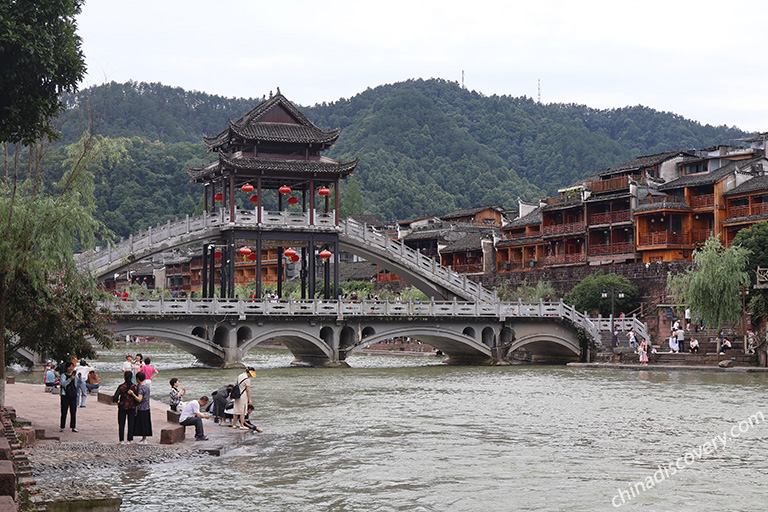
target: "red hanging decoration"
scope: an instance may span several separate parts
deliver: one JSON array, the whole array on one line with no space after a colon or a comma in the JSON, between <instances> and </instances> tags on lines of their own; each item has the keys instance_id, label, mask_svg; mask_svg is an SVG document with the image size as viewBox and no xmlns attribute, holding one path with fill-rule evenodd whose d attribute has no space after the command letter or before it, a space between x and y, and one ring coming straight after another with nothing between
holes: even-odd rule
<instances>
[{"instance_id":1,"label":"red hanging decoration","mask_svg":"<svg viewBox=\"0 0 768 512\"><path fill-rule=\"evenodd\" d=\"M296 255L297 254L295 250L291 248L288 248L284 250L284 256L288 258L290 258Z\"/></svg>"},{"instance_id":2,"label":"red hanging decoration","mask_svg":"<svg viewBox=\"0 0 768 512\"><path fill-rule=\"evenodd\" d=\"M291 192L291 188L285 185L282 185L278 190L280 194L285 195L290 194Z\"/></svg>"},{"instance_id":3,"label":"red hanging decoration","mask_svg":"<svg viewBox=\"0 0 768 512\"><path fill-rule=\"evenodd\" d=\"M294 205L298 203L299 201L299 199L295 196L291 196L287 198L287 203L290 205Z\"/></svg>"},{"instance_id":4,"label":"red hanging decoration","mask_svg":"<svg viewBox=\"0 0 768 512\"><path fill-rule=\"evenodd\" d=\"M216 193L214 196L215 201L219 201L219 202L223 201L223 194L221 193Z\"/></svg>"},{"instance_id":5,"label":"red hanging decoration","mask_svg":"<svg viewBox=\"0 0 768 512\"><path fill-rule=\"evenodd\" d=\"M258 259L258 255L254 252L250 252L252 253L247 256L247 259L251 261L255 261Z\"/></svg>"},{"instance_id":6,"label":"red hanging decoration","mask_svg":"<svg viewBox=\"0 0 768 512\"><path fill-rule=\"evenodd\" d=\"M250 199L250 202L254 203L254 204L258 202L258 196L256 195L251 195L249 201Z\"/></svg>"},{"instance_id":7,"label":"red hanging decoration","mask_svg":"<svg viewBox=\"0 0 768 512\"><path fill-rule=\"evenodd\" d=\"M222 255L221 251L215 251L214 256L217 260L221 259Z\"/></svg>"},{"instance_id":8,"label":"red hanging decoration","mask_svg":"<svg viewBox=\"0 0 768 512\"><path fill-rule=\"evenodd\" d=\"M239 250L240 254L246 256L252 253L251 249L247 247L241 247Z\"/></svg>"},{"instance_id":9,"label":"red hanging decoration","mask_svg":"<svg viewBox=\"0 0 768 512\"><path fill-rule=\"evenodd\" d=\"M298 255L299 254L295 254L289 258L290 261L294 263L298 262L300 258Z\"/></svg>"},{"instance_id":10,"label":"red hanging decoration","mask_svg":"<svg viewBox=\"0 0 768 512\"><path fill-rule=\"evenodd\" d=\"M332 256L332 254L331 252L327 250L324 250L320 252L319 255L321 258L326 260Z\"/></svg>"},{"instance_id":11,"label":"red hanging decoration","mask_svg":"<svg viewBox=\"0 0 768 512\"><path fill-rule=\"evenodd\" d=\"M326 187L320 187L322 188L318 189L318 194L322 196L329 196L330 194L330 189Z\"/></svg>"},{"instance_id":12,"label":"red hanging decoration","mask_svg":"<svg viewBox=\"0 0 768 512\"><path fill-rule=\"evenodd\" d=\"M253 192L254 188L252 184L246 183L241 188L242 191L246 193L250 193Z\"/></svg>"}]
</instances>

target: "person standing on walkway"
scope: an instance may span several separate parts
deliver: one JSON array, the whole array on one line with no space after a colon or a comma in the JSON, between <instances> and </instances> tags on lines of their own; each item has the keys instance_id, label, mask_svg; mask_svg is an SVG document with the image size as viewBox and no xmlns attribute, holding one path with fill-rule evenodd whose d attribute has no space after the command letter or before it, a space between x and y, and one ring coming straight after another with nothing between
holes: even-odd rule
<instances>
[{"instance_id":1,"label":"person standing on walkway","mask_svg":"<svg viewBox=\"0 0 768 512\"><path fill-rule=\"evenodd\" d=\"M644 338L639 346L638 350L639 356L639 360L642 366L647 365L648 359L648 346L647 342Z\"/></svg>"},{"instance_id":2,"label":"person standing on walkway","mask_svg":"<svg viewBox=\"0 0 768 512\"><path fill-rule=\"evenodd\" d=\"M151 383L153 378L159 373L151 364L151 360L148 356L144 361L144 364L141 370L145 375L145 384L148 388L151 387Z\"/></svg>"},{"instance_id":3,"label":"person standing on walkway","mask_svg":"<svg viewBox=\"0 0 768 512\"><path fill-rule=\"evenodd\" d=\"M629 332L627 334L629 345L632 348L636 348L637 346L635 333L634 328L631 328Z\"/></svg>"},{"instance_id":4,"label":"person standing on walkway","mask_svg":"<svg viewBox=\"0 0 768 512\"><path fill-rule=\"evenodd\" d=\"M208 396L204 396L199 399L189 401L183 408L180 415L179 420L180 425L187 426L195 426L195 439L201 441L208 440L208 437L204 434L203 419L210 418L210 414L200 413L201 407L205 408L209 402Z\"/></svg>"},{"instance_id":5,"label":"person standing on walkway","mask_svg":"<svg viewBox=\"0 0 768 512\"><path fill-rule=\"evenodd\" d=\"M66 425L67 412L69 411L70 417L70 427L73 432L78 432L76 425L77 402L78 384L77 385L78 376L74 369L74 364L71 362L67 362L64 368L64 371L60 378L61 388L60 397L61 403L60 432L63 432Z\"/></svg>"},{"instance_id":6,"label":"person standing on walkway","mask_svg":"<svg viewBox=\"0 0 768 512\"><path fill-rule=\"evenodd\" d=\"M139 372L136 376L136 385L138 391L129 390L129 394L139 403L136 415L134 434L135 437L142 436L142 439L136 444L147 444L146 438L152 436L152 427L150 409L150 389L144 384L145 376L144 372Z\"/></svg>"},{"instance_id":7,"label":"person standing on walkway","mask_svg":"<svg viewBox=\"0 0 768 512\"><path fill-rule=\"evenodd\" d=\"M247 367L245 371L237 377L235 386L232 391L234 396L233 421L233 427L245 430L251 430L243 424L247 413L247 406L252 405L250 377L256 377L255 369L252 367Z\"/></svg>"},{"instance_id":8,"label":"person standing on walkway","mask_svg":"<svg viewBox=\"0 0 768 512\"><path fill-rule=\"evenodd\" d=\"M125 443L125 428L127 422L127 443L133 443L135 425L136 411L138 404L131 394L129 394L129 389L135 393L139 390L133 383L133 374L129 371L124 371L124 381L118 388L115 394L117 400L119 439L120 444Z\"/></svg>"},{"instance_id":9,"label":"person standing on walkway","mask_svg":"<svg viewBox=\"0 0 768 512\"><path fill-rule=\"evenodd\" d=\"M134 358L133 360L133 364L132 369L134 376L138 376L137 375L142 369L144 363L143 362L142 354L141 353L137 353Z\"/></svg>"},{"instance_id":10,"label":"person standing on walkway","mask_svg":"<svg viewBox=\"0 0 768 512\"><path fill-rule=\"evenodd\" d=\"M123 364L122 369L123 372L132 372L133 375L133 359L131 354L127 354L126 356L126 360Z\"/></svg>"},{"instance_id":11,"label":"person standing on walkway","mask_svg":"<svg viewBox=\"0 0 768 512\"><path fill-rule=\"evenodd\" d=\"M83 358L80 363L76 370L78 377L78 394L80 405L80 407L86 407L86 396L87 392L86 381L88 375L94 368L90 365Z\"/></svg>"}]
</instances>

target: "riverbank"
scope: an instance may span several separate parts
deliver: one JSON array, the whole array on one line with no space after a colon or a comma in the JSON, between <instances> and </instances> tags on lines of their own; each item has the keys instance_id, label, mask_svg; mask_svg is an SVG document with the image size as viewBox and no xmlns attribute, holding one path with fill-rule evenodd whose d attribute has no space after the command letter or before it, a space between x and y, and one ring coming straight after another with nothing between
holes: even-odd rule
<instances>
[{"instance_id":1,"label":"riverbank","mask_svg":"<svg viewBox=\"0 0 768 512\"><path fill-rule=\"evenodd\" d=\"M574 362L566 364L568 367L575 368L600 369L644 370L663 371L674 371L685 370L714 372L735 373L764 373L768 372L768 368L762 367L753 367L741 366L727 367L713 366L691 365L673 365L651 364L646 365L622 363L587 363Z\"/></svg>"}]
</instances>

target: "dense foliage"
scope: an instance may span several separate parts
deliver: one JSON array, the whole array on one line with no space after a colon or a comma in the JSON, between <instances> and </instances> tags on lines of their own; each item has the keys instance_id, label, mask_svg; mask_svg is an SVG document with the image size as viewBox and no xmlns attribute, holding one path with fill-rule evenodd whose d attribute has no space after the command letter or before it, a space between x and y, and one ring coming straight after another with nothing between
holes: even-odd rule
<instances>
[{"instance_id":1,"label":"dense foliage","mask_svg":"<svg viewBox=\"0 0 768 512\"><path fill-rule=\"evenodd\" d=\"M703 247L693 252L693 264L684 274L668 275L667 290L678 303L687 305L692 309L694 323L701 325L703 319L707 326L719 330L724 326L736 323L743 311L742 294L750 282L748 273L745 271L750 251L738 245L732 245L726 250L718 238L713 235L705 243Z\"/></svg>"},{"instance_id":2,"label":"dense foliage","mask_svg":"<svg viewBox=\"0 0 768 512\"><path fill-rule=\"evenodd\" d=\"M533 199L554 194L557 189L643 154L713 145L746 135L735 128L705 126L681 117L639 106L600 111L580 105L540 104L527 97L486 96L443 80L411 80L369 89L349 99L300 109L317 125L326 129L342 126L342 135L327 156L344 160L360 157L348 205L341 203L345 211L371 213L386 221L443 213L463 207L490 204L516 207L517 198ZM125 84L110 83L64 97L69 110L61 119L64 141L74 141L89 122L105 137L125 139L129 157L123 165L97 172L98 217L119 236L193 212L192 205L200 209L201 186L190 185L184 168L210 162L216 155L206 155L200 136L219 132L258 103L257 99L230 99L161 85L129 82Z\"/></svg>"},{"instance_id":3,"label":"dense foliage","mask_svg":"<svg viewBox=\"0 0 768 512\"><path fill-rule=\"evenodd\" d=\"M0 61L2 65L0 76L0 142L31 144L43 136L55 137L56 133L49 122L64 108L60 96L64 92L73 91L85 72L85 66L76 27L75 17L80 11L83 0L21 0L0 2Z\"/></svg>"},{"instance_id":4,"label":"dense foliage","mask_svg":"<svg viewBox=\"0 0 768 512\"><path fill-rule=\"evenodd\" d=\"M750 251L746 262L745 269L749 276L752 286L757 282L757 267L768 268L768 223L763 222L738 232L731 245L742 247ZM749 300L749 309L752 314L753 325L757 324L768 316L768 290L752 288Z\"/></svg>"},{"instance_id":5,"label":"dense foliage","mask_svg":"<svg viewBox=\"0 0 768 512\"><path fill-rule=\"evenodd\" d=\"M583 279L569 292L568 301L579 311L585 311L590 314L597 312L603 316L626 314L639 306L639 295L638 288L627 279L616 274L590 274Z\"/></svg>"}]
</instances>

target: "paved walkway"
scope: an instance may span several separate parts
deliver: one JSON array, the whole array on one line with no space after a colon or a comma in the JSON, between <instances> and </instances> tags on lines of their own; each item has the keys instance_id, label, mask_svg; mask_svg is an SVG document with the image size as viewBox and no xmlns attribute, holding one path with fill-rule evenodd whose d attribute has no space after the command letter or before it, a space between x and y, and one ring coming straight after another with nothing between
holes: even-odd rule
<instances>
[{"instance_id":1,"label":"paved walkway","mask_svg":"<svg viewBox=\"0 0 768 512\"><path fill-rule=\"evenodd\" d=\"M77 424L78 433L73 433L69 427L69 416L64 432L59 432L60 408L60 397L55 393L46 393L43 384L16 383L6 385L6 405L15 409L18 417L31 422L35 429L45 429L46 437L58 437L61 442L75 442L92 441L104 444L118 444L117 409L115 405L99 402L94 394L86 398L86 407L77 407ZM182 445L217 454L255 434L247 431L238 431L217 425L211 420L204 420L205 433L211 438L207 441L194 441L194 427L187 427L186 438ZM150 404L153 429L153 436L147 439L149 445L159 445L161 429L179 426L168 422L166 413L168 405L151 399ZM56 440L43 440L38 443L60 442Z\"/></svg>"},{"instance_id":2,"label":"paved walkway","mask_svg":"<svg viewBox=\"0 0 768 512\"><path fill-rule=\"evenodd\" d=\"M627 363L586 363L572 362L567 364L568 367L581 368L606 369L650 370L687 370L736 373L763 373L768 372L768 368L764 367L736 366L732 367L728 367L693 365L680 365L658 364L650 363L646 365Z\"/></svg>"}]
</instances>

